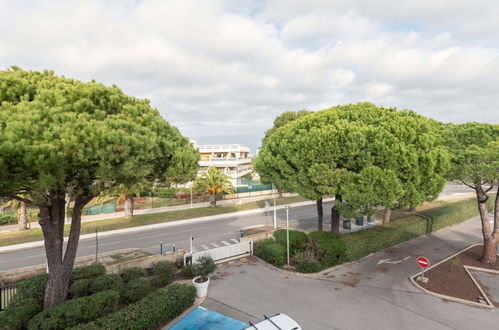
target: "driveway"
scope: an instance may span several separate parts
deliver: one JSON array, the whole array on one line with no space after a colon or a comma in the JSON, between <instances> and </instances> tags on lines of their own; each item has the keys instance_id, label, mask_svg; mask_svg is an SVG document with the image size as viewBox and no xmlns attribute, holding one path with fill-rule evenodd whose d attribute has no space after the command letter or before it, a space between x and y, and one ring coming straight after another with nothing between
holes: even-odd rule
<instances>
[{"instance_id":1,"label":"driveway","mask_svg":"<svg viewBox=\"0 0 499 330\"><path fill-rule=\"evenodd\" d=\"M277 270L254 258L219 266L210 286L208 299L204 301L203 306L245 322L261 319L263 314L270 315L281 311L293 317L304 329L494 329L499 319L499 310L482 309L445 301L421 292L409 282L407 277L419 271L414 258L420 255L427 256L434 263L467 246L481 241L479 220L476 218L460 224L377 253L354 263L343 265L314 278L294 275Z\"/></svg>"}]
</instances>

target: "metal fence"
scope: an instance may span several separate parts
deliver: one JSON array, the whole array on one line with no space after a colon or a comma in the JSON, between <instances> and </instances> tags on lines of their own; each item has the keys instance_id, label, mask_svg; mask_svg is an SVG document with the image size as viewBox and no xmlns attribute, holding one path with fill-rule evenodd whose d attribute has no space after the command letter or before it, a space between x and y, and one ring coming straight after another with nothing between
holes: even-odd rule
<instances>
[{"instance_id":1,"label":"metal fence","mask_svg":"<svg viewBox=\"0 0 499 330\"><path fill-rule=\"evenodd\" d=\"M252 255L253 249L253 240L249 239L241 242L219 247L202 251L192 253L192 263L196 263L199 258L203 256L211 256L215 263L225 262L233 259L242 257Z\"/></svg>"},{"instance_id":2,"label":"metal fence","mask_svg":"<svg viewBox=\"0 0 499 330\"><path fill-rule=\"evenodd\" d=\"M14 295L16 294L17 290L17 284L13 284L15 285L4 286L6 287L0 287L0 311L3 311L7 306Z\"/></svg>"},{"instance_id":3,"label":"metal fence","mask_svg":"<svg viewBox=\"0 0 499 330\"><path fill-rule=\"evenodd\" d=\"M109 203L107 204L99 205L95 206L91 206L87 208L87 210L86 214L89 215L94 215L104 213L109 213L116 212L116 203Z\"/></svg>"}]
</instances>

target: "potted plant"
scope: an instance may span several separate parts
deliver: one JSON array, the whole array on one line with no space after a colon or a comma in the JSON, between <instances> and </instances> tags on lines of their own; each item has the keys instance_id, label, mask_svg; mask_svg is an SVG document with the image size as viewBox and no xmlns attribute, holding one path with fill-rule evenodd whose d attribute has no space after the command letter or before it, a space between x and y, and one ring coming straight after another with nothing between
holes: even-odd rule
<instances>
[{"instance_id":1,"label":"potted plant","mask_svg":"<svg viewBox=\"0 0 499 330\"><path fill-rule=\"evenodd\" d=\"M209 275L215 271L216 266L213 260L210 256L201 256L193 266L192 271L194 276L193 280L193 284L196 289L196 293L197 297L206 297L210 280Z\"/></svg>"}]
</instances>

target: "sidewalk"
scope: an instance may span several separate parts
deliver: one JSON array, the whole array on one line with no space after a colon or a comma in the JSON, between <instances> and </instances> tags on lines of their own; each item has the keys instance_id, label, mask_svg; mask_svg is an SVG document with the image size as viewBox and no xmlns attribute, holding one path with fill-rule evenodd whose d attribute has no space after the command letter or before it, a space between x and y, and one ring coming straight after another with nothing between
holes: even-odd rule
<instances>
[{"instance_id":1,"label":"sidewalk","mask_svg":"<svg viewBox=\"0 0 499 330\"><path fill-rule=\"evenodd\" d=\"M152 208L135 210L133 215L151 214L190 209L192 205L188 204L181 205L171 206L166 207ZM256 201L268 199L272 199L272 195L262 195L258 196L254 196L217 201L217 205L225 206L230 205L239 205ZM124 211L109 213L102 214L82 216L82 222L88 222L104 220L124 217ZM11 232L17 231L17 223L12 225L6 225L0 226L0 233ZM210 206L210 202L205 202L201 203L193 203L191 208L201 208ZM39 222L30 222L31 229L40 228ZM281 196L286 197L296 196L298 194L285 193Z\"/></svg>"}]
</instances>

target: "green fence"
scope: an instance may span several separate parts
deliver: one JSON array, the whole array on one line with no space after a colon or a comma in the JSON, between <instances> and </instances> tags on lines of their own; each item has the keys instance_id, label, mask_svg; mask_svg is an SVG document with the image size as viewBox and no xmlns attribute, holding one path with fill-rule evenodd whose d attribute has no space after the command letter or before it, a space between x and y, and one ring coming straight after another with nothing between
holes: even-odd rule
<instances>
[{"instance_id":1,"label":"green fence","mask_svg":"<svg viewBox=\"0 0 499 330\"><path fill-rule=\"evenodd\" d=\"M272 185L267 185L259 184L255 185L252 184L245 186L238 186L236 189L236 193L244 193L261 191L272 190Z\"/></svg>"},{"instance_id":2,"label":"green fence","mask_svg":"<svg viewBox=\"0 0 499 330\"><path fill-rule=\"evenodd\" d=\"M107 204L92 206L88 207L86 214L89 215L94 215L104 213L109 213L116 212L116 204L114 203L109 203Z\"/></svg>"}]
</instances>

